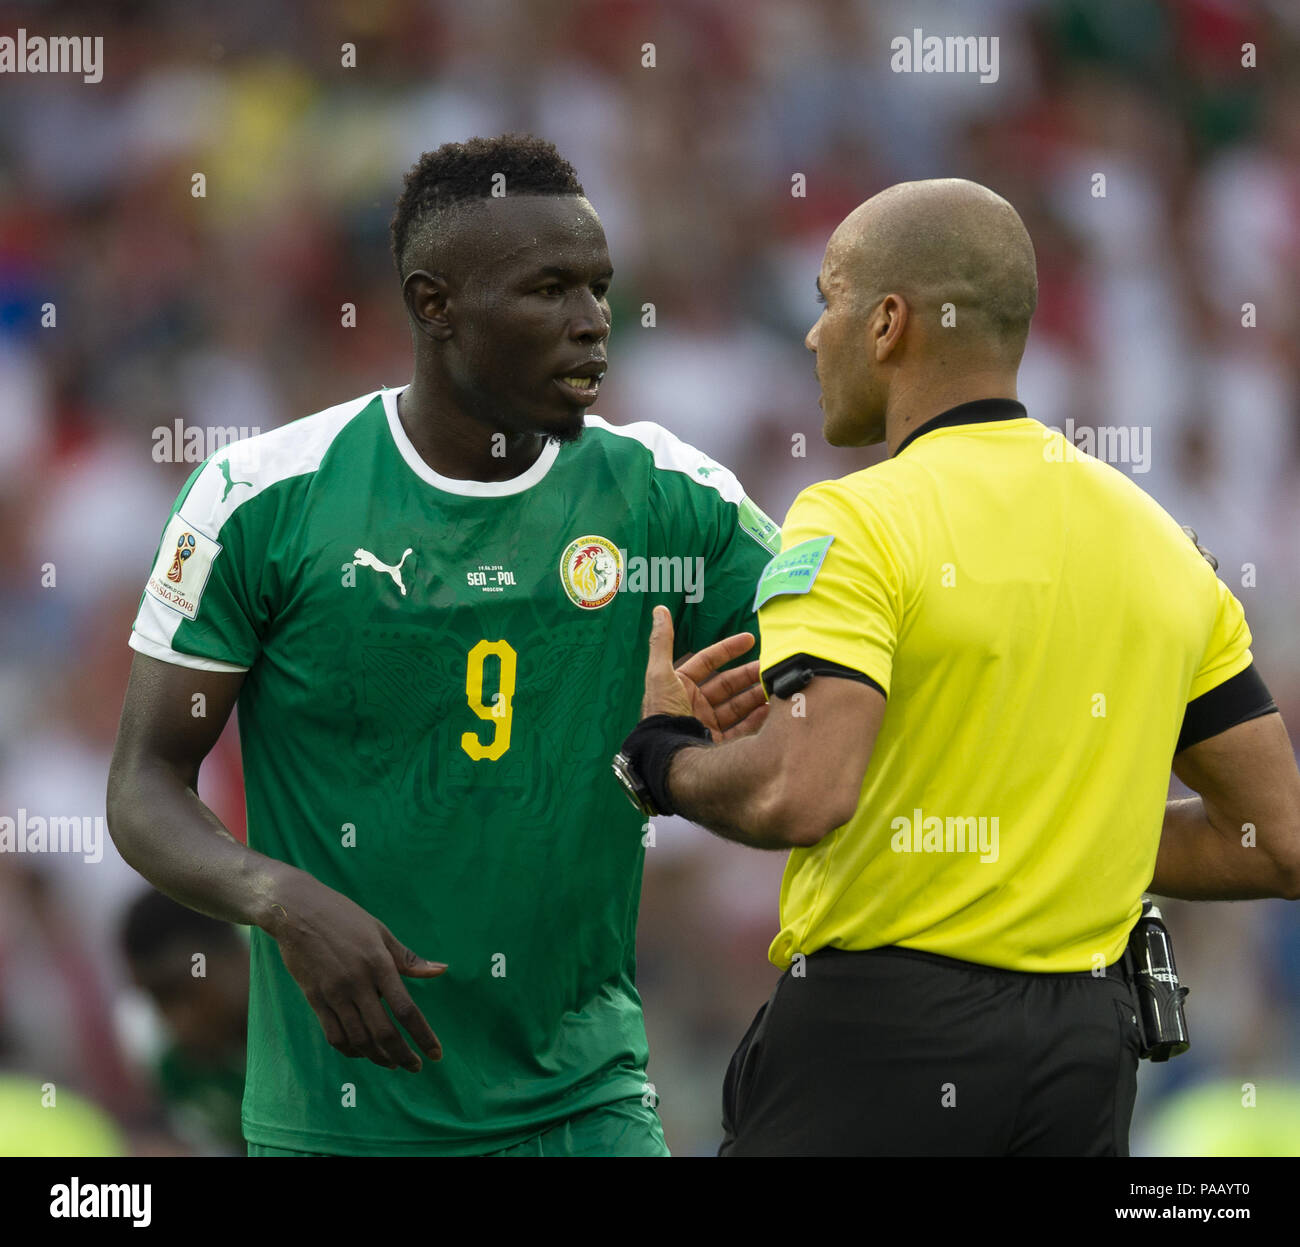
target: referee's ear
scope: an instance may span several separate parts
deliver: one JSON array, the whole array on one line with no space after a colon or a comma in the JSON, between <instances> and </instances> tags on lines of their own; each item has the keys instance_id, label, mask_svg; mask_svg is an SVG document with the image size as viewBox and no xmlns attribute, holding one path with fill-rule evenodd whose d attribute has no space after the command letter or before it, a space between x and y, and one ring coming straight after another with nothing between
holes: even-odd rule
<instances>
[{"instance_id":1,"label":"referee's ear","mask_svg":"<svg viewBox=\"0 0 1300 1247\"><path fill-rule=\"evenodd\" d=\"M877 363L884 363L896 349L910 318L910 310L904 298L897 294L885 294L878 307L875 318L869 331Z\"/></svg>"}]
</instances>

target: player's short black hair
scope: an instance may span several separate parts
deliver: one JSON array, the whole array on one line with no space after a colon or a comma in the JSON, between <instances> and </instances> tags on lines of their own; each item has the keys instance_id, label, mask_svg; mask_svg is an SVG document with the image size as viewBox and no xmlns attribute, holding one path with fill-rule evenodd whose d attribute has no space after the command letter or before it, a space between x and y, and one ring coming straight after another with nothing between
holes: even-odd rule
<instances>
[{"instance_id":1,"label":"player's short black hair","mask_svg":"<svg viewBox=\"0 0 1300 1247\"><path fill-rule=\"evenodd\" d=\"M129 961L135 963L143 962L158 952L184 940L193 951L215 951L239 946L240 940L231 924L213 919L179 904L160 892L151 889L131 904L124 918L121 935L123 949Z\"/></svg>"},{"instance_id":2,"label":"player's short black hair","mask_svg":"<svg viewBox=\"0 0 1300 1247\"><path fill-rule=\"evenodd\" d=\"M392 253L402 281L415 266L411 261L424 227L452 206L493 196L496 175L503 175L506 195L586 195L574 169L550 141L528 134L505 134L493 139L475 137L462 143L452 142L424 154L408 172L390 224Z\"/></svg>"}]
</instances>

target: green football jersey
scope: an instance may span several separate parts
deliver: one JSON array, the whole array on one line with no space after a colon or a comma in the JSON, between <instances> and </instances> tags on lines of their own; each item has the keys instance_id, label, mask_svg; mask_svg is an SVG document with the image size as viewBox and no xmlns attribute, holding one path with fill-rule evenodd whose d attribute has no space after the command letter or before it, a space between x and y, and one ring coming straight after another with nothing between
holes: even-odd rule
<instances>
[{"instance_id":1,"label":"green football jersey","mask_svg":"<svg viewBox=\"0 0 1300 1247\"><path fill-rule=\"evenodd\" d=\"M251 1143L339 1153L495 1152L598 1105L647 1093L645 1035L634 977L635 928L645 847L643 821L619 789L609 763L638 716L653 606L672 609L679 654L757 625L752 607L757 579L779 542L779 529L749 501L732 473L652 423L615 427L590 414L577 442L547 444L534 465L510 481L480 482L442 478L419 457L397 418L397 390L384 389L226 448L197 468L170 514L130 641L139 653L197 669L247 671L238 704L250 847L303 869L364 907L421 956L450 965L440 979L403 981L443 1043L445 1057L414 1075L336 1053L268 936L254 929L244 1133Z\"/></svg>"}]
</instances>

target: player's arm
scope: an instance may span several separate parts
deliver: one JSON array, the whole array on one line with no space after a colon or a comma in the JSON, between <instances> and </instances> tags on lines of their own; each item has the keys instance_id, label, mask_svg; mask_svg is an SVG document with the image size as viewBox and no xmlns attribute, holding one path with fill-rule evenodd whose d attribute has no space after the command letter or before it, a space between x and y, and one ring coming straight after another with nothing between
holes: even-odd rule
<instances>
[{"instance_id":1,"label":"player's arm","mask_svg":"<svg viewBox=\"0 0 1300 1247\"><path fill-rule=\"evenodd\" d=\"M1273 898L1300 899L1300 778L1289 736L1280 714L1272 713L1250 719L1176 753L1173 771L1197 796L1167 804L1151 891L1166 896L1192 900Z\"/></svg>"},{"instance_id":2,"label":"player's arm","mask_svg":"<svg viewBox=\"0 0 1300 1247\"><path fill-rule=\"evenodd\" d=\"M422 1050L434 1060L442 1055L436 1036L410 998L399 976L434 977L445 970L401 945L384 926L355 903L300 870L256 852L237 842L196 793L200 765L219 737L236 703L244 673L198 670L135 653L109 776L107 810L110 833L123 858L153 885L176 900L217 919L260 927L277 941L285 963L317 1015L329 1043L347 1056L365 1057L385 1067L418 1070L421 1063L382 1008L381 996ZM204 697L206 715L197 717L191 712L197 695Z\"/></svg>"},{"instance_id":3,"label":"player's arm","mask_svg":"<svg viewBox=\"0 0 1300 1247\"><path fill-rule=\"evenodd\" d=\"M712 461L693 448L677 442L675 453L682 465L696 465L693 473L674 470L657 473L651 505L663 526L665 551L681 557L687 569L698 567L702 573L699 583L686 585L689 590L675 619L676 642L681 651L698 651L720 639L748 632L757 641L755 589L764 567L779 550L780 529L745 492L742 484L729 469ZM758 659L757 649L751 646L750 658Z\"/></svg>"}]
</instances>

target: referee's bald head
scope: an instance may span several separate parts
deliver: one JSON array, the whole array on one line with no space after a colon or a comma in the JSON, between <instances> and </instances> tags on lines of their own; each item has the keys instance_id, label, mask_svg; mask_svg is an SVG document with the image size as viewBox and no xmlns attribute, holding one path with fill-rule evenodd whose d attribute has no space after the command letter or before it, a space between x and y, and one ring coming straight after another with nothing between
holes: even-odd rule
<instances>
[{"instance_id":1,"label":"referee's bald head","mask_svg":"<svg viewBox=\"0 0 1300 1247\"><path fill-rule=\"evenodd\" d=\"M1036 262L1028 232L1012 205L989 189L964 179L937 179L896 184L861 204L836 229L827 246L817 284L828 305L805 341L818 356L827 440L836 445L866 445L886 438L886 411L902 390L914 395L932 387L945 394L961 383L974 390L1008 376L1013 386L1037 300Z\"/></svg>"}]
</instances>

